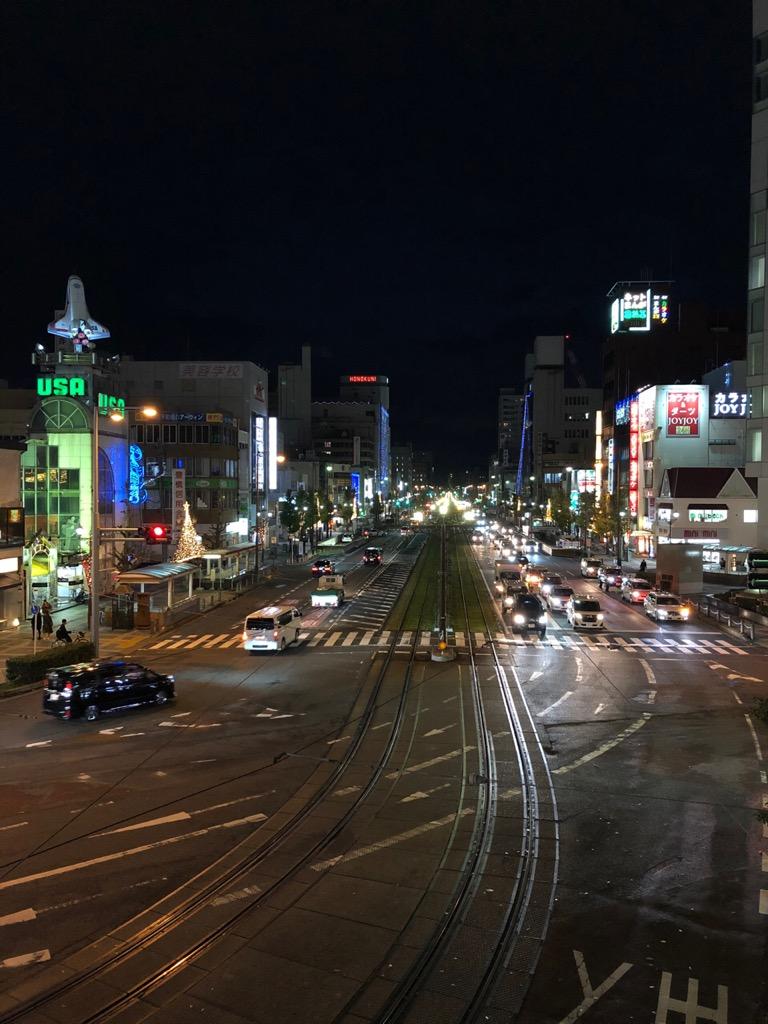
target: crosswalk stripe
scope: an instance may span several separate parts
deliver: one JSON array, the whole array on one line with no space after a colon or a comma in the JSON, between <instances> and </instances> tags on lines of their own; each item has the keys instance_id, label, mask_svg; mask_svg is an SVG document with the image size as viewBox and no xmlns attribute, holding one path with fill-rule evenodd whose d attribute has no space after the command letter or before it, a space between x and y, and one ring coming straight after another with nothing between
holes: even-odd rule
<instances>
[{"instance_id":1,"label":"crosswalk stripe","mask_svg":"<svg viewBox=\"0 0 768 1024\"><path fill-rule=\"evenodd\" d=\"M242 638L240 634L237 634L231 639L221 644L219 648L228 648L236 645L242 643Z\"/></svg>"},{"instance_id":2,"label":"crosswalk stripe","mask_svg":"<svg viewBox=\"0 0 768 1024\"><path fill-rule=\"evenodd\" d=\"M332 633L328 638L322 646L327 647L333 646L337 643L339 638L343 635L342 633L337 631Z\"/></svg>"},{"instance_id":3,"label":"crosswalk stripe","mask_svg":"<svg viewBox=\"0 0 768 1024\"><path fill-rule=\"evenodd\" d=\"M400 645L410 645L412 641L412 631L406 631L401 634L399 642Z\"/></svg>"},{"instance_id":4,"label":"crosswalk stripe","mask_svg":"<svg viewBox=\"0 0 768 1024\"><path fill-rule=\"evenodd\" d=\"M312 647L317 646L325 635L325 631L320 631L315 634L313 638L309 641L308 646Z\"/></svg>"},{"instance_id":5,"label":"crosswalk stripe","mask_svg":"<svg viewBox=\"0 0 768 1024\"><path fill-rule=\"evenodd\" d=\"M385 646L390 643L391 631L385 629L381 634L376 644L380 646Z\"/></svg>"},{"instance_id":6,"label":"crosswalk stripe","mask_svg":"<svg viewBox=\"0 0 768 1024\"><path fill-rule=\"evenodd\" d=\"M360 643L361 646L366 646L370 645L373 635L374 631L368 631L363 634Z\"/></svg>"},{"instance_id":7,"label":"crosswalk stripe","mask_svg":"<svg viewBox=\"0 0 768 1024\"><path fill-rule=\"evenodd\" d=\"M207 642L202 646L207 649L212 648L222 641L230 637L230 633L223 633L216 636L211 640Z\"/></svg>"},{"instance_id":8,"label":"crosswalk stripe","mask_svg":"<svg viewBox=\"0 0 768 1024\"><path fill-rule=\"evenodd\" d=\"M195 640L187 644L186 648L187 650L192 649L203 643L205 641L210 639L214 635L209 633L210 634L204 634L199 637Z\"/></svg>"},{"instance_id":9,"label":"crosswalk stripe","mask_svg":"<svg viewBox=\"0 0 768 1024\"><path fill-rule=\"evenodd\" d=\"M167 638L169 639L162 640L155 644L150 646L149 650L155 650L160 649L164 647L171 642L171 638Z\"/></svg>"},{"instance_id":10,"label":"crosswalk stripe","mask_svg":"<svg viewBox=\"0 0 768 1024\"><path fill-rule=\"evenodd\" d=\"M167 650L170 650L178 648L187 644L195 635L185 637L171 644L167 648Z\"/></svg>"},{"instance_id":11,"label":"crosswalk stripe","mask_svg":"<svg viewBox=\"0 0 768 1024\"><path fill-rule=\"evenodd\" d=\"M475 631L474 636L475 643L478 647L484 645L485 641L485 634L482 632Z\"/></svg>"},{"instance_id":12,"label":"crosswalk stripe","mask_svg":"<svg viewBox=\"0 0 768 1024\"><path fill-rule=\"evenodd\" d=\"M357 636L357 631L351 631L345 638L342 642L341 646L346 647L351 646L354 642Z\"/></svg>"},{"instance_id":13,"label":"crosswalk stripe","mask_svg":"<svg viewBox=\"0 0 768 1024\"><path fill-rule=\"evenodd\" d=\"M429 646L431 642L431 633L428 631L422 631L420 639L420 646Z\"/></svg>"},{"instance_id":14,"label":"crosswalk stripe","mask_svg":"<svg viewBox=\"0 0 768 1024\"><path fill-rule=\"evenodd\" d=\"M558 638L547 636L548 642L551 647L562 650L562 646Z\"/></svg>"}]
</instances>

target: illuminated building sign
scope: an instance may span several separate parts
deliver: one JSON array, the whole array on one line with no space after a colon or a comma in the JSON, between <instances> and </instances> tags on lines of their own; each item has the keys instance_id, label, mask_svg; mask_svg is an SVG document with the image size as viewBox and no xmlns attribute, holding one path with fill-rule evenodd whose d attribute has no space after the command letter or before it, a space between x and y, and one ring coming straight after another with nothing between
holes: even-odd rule
<instances>
[{"instance_id":1,"label":"illuminated building sign","mask_svg":"<svg viewBox=\"0 0 768 1024\"><path fill-rule=\"evenodd\" d=\"M614 471L614 438L609 438L606 445L607 479L607 489L609 494L613 494L615 480Z\"/></svg>"},{"instance_id":2,"label":"illuminated building sign","mask_svg":"<svg viewBox=\"0 0 768 1024\"><path fill-rule=\"evenodd\" d=\"M670 296L665 293L655 293L649 288L640 288L636 286L627 290L612 302L610 312L611 333L624 332L649 332L652 326L666 326L670 321Z\"/></svg>"},{"instance_id":3,"label":"illuminated building sign","mask_svg":"<svg viewBox=\"0 0 768 1024\"><path fill-rule=\"evenodd\" d=\"M577 489L579 494L588 493L594 493L596 488L596 473L594 469L580 470L576 472Z\"/></svg>"},{"instance_id":4,"label":"illuminated building sign","mask_svg":"<svg viewBox=\"0 0 768 1024\"><path fill-rule=\"evenodd\" d=\"M700 392L692 390L669 390L667 394L667 437L698 437L700 429Z\"/></svg>"},{"instance_id":5,"label":"illuminated building sign","mask_svg":"<svg viewBox=\"0 0 768 1024\"><path fill-rule=\"evenodd\" d=\"M633 399L630 404L629 464L629 480L628 503L630 516L636 517L638 512L639 472L639 408L637 399Z\"/></svg>"},{"instance_id":6,"label":"illuminated building sign","mask_svg":"<svg viewBox=\"0 0 768 1024\"><path fill-rule=\"evenodd\" d=\"M145 474L142 448L132 443L129 447L129 475L128 498L129 503L136 505L146 502L148 497L145 485Z\"/></svg>"},{"instance_id":7,"label":"illuminated building sign","mask_svg":"<svg viewBox=\"0 0 768 1024\"><path fill-rule=\"evenodd\" d=\"M278 485L277 472L278 434L278 422L276 417L268 417L268 488L271 490L276 490Z\"/></svg>"},{"instance_id":8,"label":"illuminated building sign","mask_svg":"<svg viewBox=\"0 0 768 1024\"><path fill-rule=\"evenodd\" d=\"M353 375L347 377L348 383L370 383L374 384L378 382L378 379L376 375Z\"/></svg>"},{"instance_id":9,"label":"illuminated building sign","mask_svg":"<svg viewBox=\"0 0 768 1024\"><path fill-rule=\"evenodd\" d=\"M749 405L749 397L747 393L728 392L730 393L716 392L712 397L710 414L712 418L746 418Z\"/></svg>"},{"instance_id":10,"label":"illuminated building sign","mask_svg":"<svg viewBox=\"0 0 768 1024\"><path fill-rule=\"evenodd\" d=\"M36 385L38 397L57 397L86 398L88 393L88 382L85 378L77 376L65 377L42 376L37 378ZM124 414L125 410L125 399L100 393L97 397L100 412L103 416L116 409Z\"/></svg>"},{"instance_id":11,"label":"illuminated building sign","mask_svg":"<svg viewBox=\"0 0 768 1024\"><path fill-rule=\"evenodd\" d=\"M630 399L625 399L615 404L615 418L614 422L616 426L626 425L630 420Z\"/></svg>"}]
</instances>

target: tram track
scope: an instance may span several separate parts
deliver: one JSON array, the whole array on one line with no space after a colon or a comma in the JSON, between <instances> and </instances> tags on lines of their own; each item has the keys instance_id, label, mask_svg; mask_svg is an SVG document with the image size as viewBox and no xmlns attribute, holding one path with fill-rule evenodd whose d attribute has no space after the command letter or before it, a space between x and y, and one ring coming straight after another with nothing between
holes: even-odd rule
<instances>
[{"instance_id":1,"label":"tram track","mask_svg":"<svg viewBox=\"0 0 768 1024\"><path fill-rule=\"evenodd\" d=\"M111 995L109 974L152 949L156 943L169 937L210 908L213 900L256 871L267 858L283 849L289 841L300 836L315 810L336 790L345 775L354 765L370 732L392 665L403 663L395 660L399 630L394 633L391 644L382 651L376 678L356 723L355 731L340 760L332 765L326 758L326 776L312 796L254 849L247 852L259 835L270 832L270 821L279 817L280 811L236 847L233 864L233 850L119 928L74 955L75 962L83 963L91 953L94 963L82 967L64 981L46 989L41 975L40 993L5 1014L3 1020L9 1024L40 1021L39 1013L56 1012L66 1007L67 1019L72 1020L73 1001L96 1008L77 1018L81 1024L89 1024L110 1019L161 986L210 949L241 920L267 901L277 889L303 868L309 866L342 833L362 807L383 774L402 729L416 659L419 630L415 630L394 716L366 783L339 817L316 841L311 841L287 869L239 908L190 941L186 938L162 966L149 968L134 982ZM420 627L425 618L432 594L425 592L418 613ZM411 602L403 609L403 620L411 611ZM148 918L146 926L137 923Z\"/></svg>"}]
</instances>

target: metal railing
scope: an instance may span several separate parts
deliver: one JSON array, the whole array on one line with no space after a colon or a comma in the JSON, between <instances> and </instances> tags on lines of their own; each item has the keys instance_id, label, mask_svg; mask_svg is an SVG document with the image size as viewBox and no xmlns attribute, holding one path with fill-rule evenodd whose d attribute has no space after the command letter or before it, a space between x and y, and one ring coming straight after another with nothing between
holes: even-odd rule
<instances>
[{"instance_id":1,"label":"metal railing","mask_svg":"<svg viewBox=\"0 0 768 1024\"><path fill-rule=\"evenodd\" d=\"M699 616L715 619L718 623L733 629L738 629L742 636L753 642L755 641L756 625L768 625L768 619L739 606L721 600L712 596L705 595L695 601Z\"/></svg>"}]
</instances>

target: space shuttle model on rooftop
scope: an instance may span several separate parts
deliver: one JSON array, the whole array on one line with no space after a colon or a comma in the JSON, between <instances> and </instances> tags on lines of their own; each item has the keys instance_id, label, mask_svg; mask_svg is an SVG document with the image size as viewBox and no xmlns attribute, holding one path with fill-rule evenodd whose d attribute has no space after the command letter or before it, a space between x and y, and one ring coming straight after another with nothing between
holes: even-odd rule
<instances>
[{"instance_id":1,"label":"space shuttle model on rooftop","mask_svg":"<svg viewBox=\"0 0 768 1024\"><path fill-rule=\"evenodd\" d=\"M66 297L66 306L63 312L57 310L56 319L48 324L48 333L73 341L76 351L81 351L89 342L110 338L110 330L91 317L86 302L83 282L78 276L73 275L68 278Z\"/></svg>"}]
</instances>

